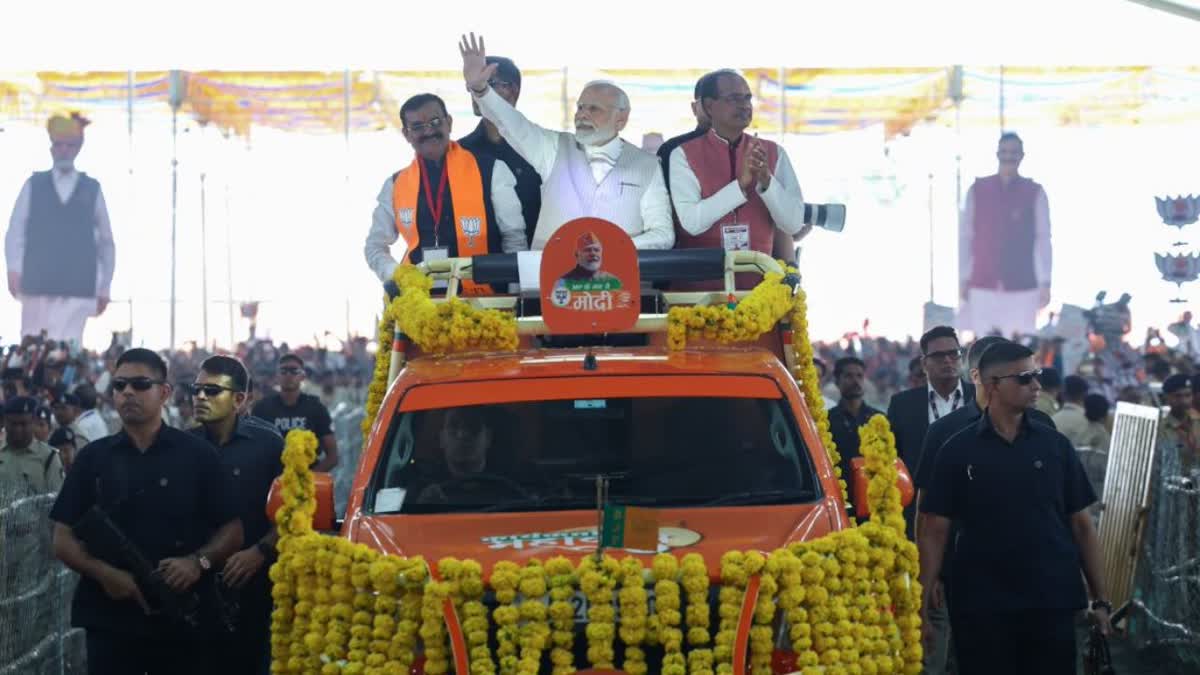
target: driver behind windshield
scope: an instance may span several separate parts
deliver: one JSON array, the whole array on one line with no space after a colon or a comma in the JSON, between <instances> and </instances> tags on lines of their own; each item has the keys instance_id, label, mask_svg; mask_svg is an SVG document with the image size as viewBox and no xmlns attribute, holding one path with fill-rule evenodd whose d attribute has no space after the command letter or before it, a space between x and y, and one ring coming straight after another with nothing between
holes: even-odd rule
<instances>
[{"instance_id":1,"label":"driver behind windshield","mask_svg":"<svg viewBox=\"0 0 1200 675\"><path fill-rule=\"evenodd\" d=\"M492 455L495 425L485 407L466 407L446 411L438 438L444 462L440 477L423 489L418 496L418 502L426 504L487 504L503 499L510 499L520 494L520 487L498 472L498 467L489 465L489 459L496 463Z\"/></svg>"}]
</instances>

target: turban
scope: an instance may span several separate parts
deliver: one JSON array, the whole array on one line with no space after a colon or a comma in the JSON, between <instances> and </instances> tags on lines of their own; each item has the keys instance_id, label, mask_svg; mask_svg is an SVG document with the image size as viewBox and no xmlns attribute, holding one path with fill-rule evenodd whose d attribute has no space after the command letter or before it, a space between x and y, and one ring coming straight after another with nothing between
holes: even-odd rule
<instances>
[{"instance_id":1,"label":"turban","mask_svg":"<svg viewBox=\"0 0 1200 675\"><path fill-rule=\"evenodd\" d=\"M586 232L579 237L577 241L577 251L581 251L590 246L600 246L601 243L597 236L592 232Z\"/></svg>"},{"instance_id":2,"label":"turban","mask_svg":"<svg viewBox=\"0 0 1200 675\"><path fill-rule=\"evenodd\" d=\"M55 114L47 121L47 130L52 139L57 138L69 139L82 138L84 129L91 121L74 111L71 115Z\"/></svg>"}]
</instances>

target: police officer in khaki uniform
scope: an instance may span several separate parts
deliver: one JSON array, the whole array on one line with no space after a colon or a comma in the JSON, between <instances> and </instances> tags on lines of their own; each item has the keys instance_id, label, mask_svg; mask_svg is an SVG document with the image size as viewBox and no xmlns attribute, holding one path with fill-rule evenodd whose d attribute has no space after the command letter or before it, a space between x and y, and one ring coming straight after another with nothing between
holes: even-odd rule
<instances>
[{"instance_id":1,"label":"police officer in khaki uniform","mask_svg":"<svg viewBox=\"0 0 1200 675\"><path fill-rule=\"evenodd\" d=\"M39 494L57 492L63 481L63 470L57 449L34 438L34 416L38 406L35 399L28 397L15 397L7 402L4 408L4 423L6 434L6 442L0 449L0 478L29 486L34 492Z\"/></svg>"}]
</instances>

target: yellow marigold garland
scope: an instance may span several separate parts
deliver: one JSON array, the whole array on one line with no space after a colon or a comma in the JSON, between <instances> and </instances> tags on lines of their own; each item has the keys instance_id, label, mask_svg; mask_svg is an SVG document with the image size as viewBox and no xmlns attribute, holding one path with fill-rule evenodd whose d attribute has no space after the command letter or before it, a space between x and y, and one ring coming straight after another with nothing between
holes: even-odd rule
<instances>
[{"instance_id":1,"label":"yellow marigold garland","mask_svg":"<svg viewBox=\"0 0 1200 675\"><path fill-rule=\"evenodd\" d=\"M651 567L658 602L653 622L646 617L640 562L585 558L576 568L563 557L524 570L510 563L497 564L490 582L497 595L500 672L533 672L543 650L553 643L551 659L557 675L573 671L574 612L570 602L577 578L589 599L588 656L594 666L612 668L616 633L627 646L625 668L638 673L645 667L639 646L650 639L650 623L658 624L665 650L664 672L682 672L679 587L687 594L687 672L707 674L719 660L719 672L731 672L732 645L744 590L751 576L761 574L762 586L751 631L751 669L757 675L768 672L776 602L802 673L920 673L921 657L916 548L906 539L896 479L894 439L884 418L878 416L860 430L862 451L870 481L868 495L873 516L863 526L773 552L769 559L758 553L729 552L721 561L720 621L716 653L709 649L708 571L701 556L690 554L679 563L669 554L656 557ZM270 570L275 608L272 617L272 673L380 674L406 672L422 650L431 675L450 671L442 601L449 596L460 610L473 673L494 673L486 645L487 617L482 605L482 568L470 561L443 560L444 582L429 581L424 560L386 557L365 546L313 533L310 524L315 507L309 466L315 458L316 438L303 431L288 436L284 457L282 506L279 513L280 557ZM621 630L616 631L613 592L620 584ZM804 334L804 322L796 321L798 334ZM796 339L802 352L808 340ZM543 602L549 588L550 610Z\"/></svg>"},{"instance_id":2,"label":"yellow marigold garland","mask_svg":"<svg viewBox=\"0 0 1200 675\"><path fill-rule=\"evenodd\" d=\"M518 634L520 649L520 656L517 667L517 675L537 675L540 667L542 653L549 642L551 631L547 622L548 611L544 601L547 590L546 572L539 560L534 559L529 561L520 573L519 589L522 599L519 611L522 621Z\"/></svg>"},{"instance_id":3,"label":"yellow marigold garland","mask_svg":"<svg viewBox=\"0 0 1200 675\"><path fill-rule=\"evenodd\" d=\"M621 587L618 593L620 613L620 624L619 635L625 647L624 662L622 670L629 675L645 675L648 671L645 652L643 646L646 636L649 612L644 571L640 561L632 557L625 557L620 564Z\"/></svg>"},{"instance_id":4,"label":"yellow marigold garland","mask_svg":"<svg viewBox=\"0 0 1200 675\"><path fill-rule=\"evenodd\" d=\"M755 609L752 627L750 633L750 667L753 675L772 675L771 663L774 648L773 639L773 630L777 606L778 581L779 567L768 558L764 569L760 574L761 583Z\"/></svg>"},{"instance_id":5,"label":"yellow marigold garland","mask_svg":"<svg viewBox=\"0 0 1200 675\"><path fill-rule=\"evenodd\" d=\"M841 458L832 436L827 412L823 403L819 380L814 361L814 351L811 343L807 318L807 296L802 288L798 288L792 300L791 320L793 335L793 343L797 371L795 375L799 381L811 414L816 423L822 444L826 449L842 492L843 500L848 501L848 491L846 481L840 466ZM789 273L794 272L794 268L788 268Z\"/></svg>"},{"instance_id":6,"label":"yellow marigold garland","mask_svg":"<svg viewBox=\"0 0 1200 675\"><path fill-rule=\"evenodd\" d=\"M680 572L679 563L673 555L665 553L656 556L653 561L652 568L655 584L655 603L659 629L659 640L665 651L661 669L662 675L685 675L687 662L683 652L683 632L680 627L682 622L680 585L677 580ZM704 574L707 580L707 570Z\"/></svg>"},{"instance_id":7,"label":"yellow marigold garland","mask_svg":"<svg viewBox=\"0 0 1200 675\"><path fill-rule=\"evenodd\" d=\"M681 583L687 595L686 624L688 629L687 638L689 647L688 658L688 672L698 675L711 675L714 667L714 657L713 650L705 646L711 643L710 629L711 615L709 603L710 578L703 555L696 553L691 553L684 556L681 562Z\"/></svg>"},{"instance_id":8,"label":"yellow marigold garland","mask_svg":"<svg viewBox=\"0 0 1200 675\"><path fill-rule=\"evenodd\" d=\"M547 561L546 570L550 580L550 601L549 614L551 619L553 648L551 653L552 675L566 675L574 672L573 658L575 609L571 601L574 595L576 574L575 567L569 560L560 556Z\"/></svg>"},{"instance_id":9,"label":"yellow marigold garland","mask_svg":"<svg viewBox=\"0 0 1200 675\"><path fill-rule=\"evenodd\" d=\"M401 264L394 270L393 279L401 293L386 304L378 328L374 372L368 391L365 415L361 425L365 443L386 392L394 329L398 321L403 333L419 348L432 354L475 349L485 351L515 350L519 343L515 317L509 313L492 309L477 309L459 298L437 304L431 299L432 280L412 264Z\"/></svg>"},{"instance_id":10,"label":"yellow marigold garland","mask_svg":"<svg viewBox=\"0 0 1200 675\"><path fill-rule=\"evenodd\" d=\"M509 313L491 309L478 309L458 298L435 304L429 295L434 281L412 265L401 265L396 270L395 279L401 293L392 303L392 314L405 334L424 351L435 354L473 349L489 351L515 350L518 342L515 317Z\"/></svg>"},{"instance_id":11,"label":"yellow marigold garland","mask_svg":"<svg viewBox=\"0 0 1200 675\"><path fill-rule=\"evenodd\" d=\"M588 641L587 658L595 669L614 669L615 654L613 644L615 635L613 598L620 571L620 565L617 560L607 554L599 561L593 556L586 557L581 561L579 569L581 590L585 593L589 602L588 616L589 620L585 631Z\"/></svg>"},{"instance_id":12,"label":"yellow marigold garland","mask_svg":"<svg viewBox=\"0 0 1200 675\"><path fill-rule=\"evenodd\" d=\"M497 606L492 615L497 626L498 657L499 671L501 675L511 675L516 672L518 664L518 635L520 615L519 609L515 606L520 578L520 567L514 563L507 561L501 561L494 566L491 577L491 586L495 593Z\"/></svg>"},{"instance_id":13,"label":"yellow marigold garland","mask_svg":"<svg viewBox=\"0 0 1200 675\"><path fill-rule=\"evenodd\" d=\"M757 340L760 336L773 329L780 319L785 318L791 310L791 289L782 283L783 275L769 272L757 286L731 308L727 305L673 307L668 310L668 347L673 350L684 349L690 339L703 339L724 344Z\"/></svg>"}]
</instances>

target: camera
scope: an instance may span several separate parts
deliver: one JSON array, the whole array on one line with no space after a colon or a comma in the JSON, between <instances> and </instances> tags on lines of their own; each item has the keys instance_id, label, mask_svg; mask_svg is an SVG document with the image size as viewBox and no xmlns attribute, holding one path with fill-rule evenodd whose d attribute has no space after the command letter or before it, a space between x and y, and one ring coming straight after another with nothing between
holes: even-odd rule
<instances>
[{"instance_id":1,"label":"camera","mask_svg":"<svg viewBox=\"0 0 1200 675\"><path fill-rule=\"evenodd\" d=\"M805 225L810 225L834 232L841 232L844 227L847 207L843 204L817 204L805 203L803 221Z\"/></svg>"}]
</instances>

